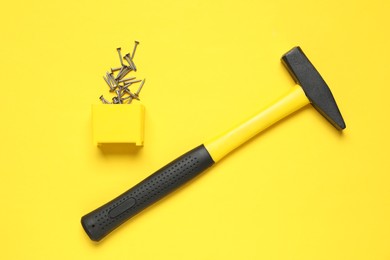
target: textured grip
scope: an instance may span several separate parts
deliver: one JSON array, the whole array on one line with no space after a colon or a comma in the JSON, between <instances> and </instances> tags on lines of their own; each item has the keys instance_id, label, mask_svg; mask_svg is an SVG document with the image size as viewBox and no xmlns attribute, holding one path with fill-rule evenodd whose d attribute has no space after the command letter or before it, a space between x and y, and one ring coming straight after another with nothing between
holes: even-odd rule
<instances>
[{"instance_id":1,"label":"textured grip","mask_svg":"<svg viewBox=\"0 0 390 260\"><path fill-rule=\"evenodd\" d=\"M111 201L81 218L81 222L83 227L90 238L95 241L100 240L117 227L133 216L196 176L214 163L207 150L203 145L201 145L178 158L148 177L135 186Z\"/></svg>"}]
</instances>

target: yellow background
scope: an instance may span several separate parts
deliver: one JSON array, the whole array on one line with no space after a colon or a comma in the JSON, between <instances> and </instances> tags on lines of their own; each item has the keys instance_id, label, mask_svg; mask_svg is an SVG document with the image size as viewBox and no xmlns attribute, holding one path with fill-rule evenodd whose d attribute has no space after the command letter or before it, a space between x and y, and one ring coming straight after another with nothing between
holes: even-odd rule
<instances>
[{"instance_id":1,"label":"yellow background","mask_svg":"<svg viewBox=\"0 0 390 260\"><path fill-rule=\"evenodd\" d=\"M358 1L276 1L211 1L203 0L181 1L2 1L0 12L1 129L0 134L0 192L1 204L0 259L349 259L390 259L390 233L389 94L390 1L384 0ZM279 58L294 45L300 45L330 86L347 124L347 129L341 135L314 109L308 106L238 149L203 175L125 224L98 244L91 242L79 224L82 216L126 190L171 160L245 118L287 91L294 83ZM132 50L134 40L141 41L134 60L139 70L135 76L147 78L141 97L146 108L145 145L140 149L112 146L102 150L92 144L91 127L91 104L99 103L98 96L109 93L102 77L109 67L119 65L115 47L121 46L125 53Z\"/></svg>"}]
</instances>

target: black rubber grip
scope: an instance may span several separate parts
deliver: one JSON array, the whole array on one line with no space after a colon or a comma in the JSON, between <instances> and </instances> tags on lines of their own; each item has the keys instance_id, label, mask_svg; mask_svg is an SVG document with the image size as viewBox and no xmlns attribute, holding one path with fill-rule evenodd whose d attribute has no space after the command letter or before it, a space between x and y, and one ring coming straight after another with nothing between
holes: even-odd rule
<instances>
[{"instance_id":1,"label":"black rubber grip","mask_svg":"<svg viewBox=\"0 0 390 260\"><path fill-rule=\"evenodd\" d=\"M81 218L81 222L84 229L90 238L95 241L99 241L109 233L127 220L185 183L196 176L207 168L215 164L207 150L202 144L194 149L181 156L148 177L135 186L111 201Z\"/></svg>"}]
</instances>

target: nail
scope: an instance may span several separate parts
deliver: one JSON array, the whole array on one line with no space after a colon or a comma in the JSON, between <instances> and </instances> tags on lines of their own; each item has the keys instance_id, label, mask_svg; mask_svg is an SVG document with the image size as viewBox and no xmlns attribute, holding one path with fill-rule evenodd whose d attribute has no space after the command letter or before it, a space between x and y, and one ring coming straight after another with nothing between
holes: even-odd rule
<instances>
[{"instance_id":1,"label":"nail","mask_svg":"<svg viewBox=\"0 0 390 260\"><path fill-rule=\"evenodd\" d=\"M134 94L137 96L139 96L139 94L145 82L145 79L143 79L142 82L141 82L139 87L136 93Z\"/></svg>"},{"instance_id":2,"label":"nail","mask_svg":"<svg viewBox=\"0 0 390 260\"><path fill-rule=\"evenodd\" d=\"M103 77L105 81L109 87L111 92L116 88L112 85L111 80L109 76L105 77L103 75Z\"/></svg>"},{"instance_id":3,"label":"nail","mask_svg":"<svg viewBox=\"0 0 390 260\"><path fill-rule=\"evenodd\" d=\"M137 77L129 77L131 78L127 78L125 79L119 80L120 83L124 83L131 80L135 79Z\"/></svg>"},{"instance_id":4,"label":"nail","mask_svg":"<svg viewBox=\"0 0 390 260\"><path fill-rule=\"evenodd\" d=\"M122 70L121 68L121 71L120 71L115 79L117 81L118 81L124 78L131 70L132 69L128 66L124 66Z\"/></svg>"},{"instance_id":5,"label":"nail","mask_svg":"<svg viewBox=\"0 0 390 260\"><path fill-rule=\"evenodd\" d=\"M113 92L116 88L117 86L118 88L118 84L113 77L112 74L111 74L107 72L106 75L110 88L110 92Z\"/></svg>"},{"instance_id":6,"label":"nail","mask_svg":"<svg viewBox=\"0 0 390 260\"><path fill-rule=\"evenodd\" d=\"M117 48L117 52L118 52L121 65L124 66L121 53L121 48Z\"/></svg>"},{"instance_id":7,"label":"nail","mask_svg":"<svg viewBox=\"0 0 390 260\"><path fill-rule=\"evenodd\" d=\"M129 64L131 68L135 71L137 70L137 69L131 57L130 58L130 54L129 53L125 55L124 58Z\"/></svg>"},{"instance_id":8,"label":"nail","mask_svg":"<svg viewBox=\"0 0 390 260\"><path fill-rule=\"evenodd\" d=\"M137 97L135 98L139 100L139 93L140 93L145 82L145 78L140 84L140 85L137 91L134 95ZM130 98L128 104L129 104L131 103L133 98Z\"/></svg>"},{"instance_id":9,"label":"nail","mask_svg":"<svg viewBox=\"0 0 390 260\"><path fill-rule=\"evenodd\" d=\"M122 67L118 67L116 68L111 68L111 71L112 73L117 71L121 70Z\"/></svg>"},{"instance_id":10,"label":"nail","mask_svg":"<svg viewBox=\"0 0 390 260\"><path fill-rule=\"evenodd\" d=\"M109 79L107 79L104 75L103 78L107 84L110 88L111 90L112 87L109 81Z\"/></svg>"},{"instance_id":11,"label":"nail","mask_svg":"<svg viewBox=\"0 0 390 260\"><path fill-rule=\"evenodd\" d=\"M121 93L122 91L123 90L119 89L115 91L117 95L117 99L122 103L121 101L122 99L123 94Z\"/></svg>"},{"instance_id":12,"label":"nail","mask_svg":"<svg viewBox=\"0 0 390 260\"><path fill-rule=\"evenodd\" d=\"M130 95L124 98L121 99L124 100L125 100L130 98L139 100L139 98L132 93L129 89L125 88L124 91L125 93L126 91L126 94Z\"/></svg>"},{"instance_id":13,"label":"nail","mask_svg":"<svg viewBox=\"0 0 390 260\"><path fill-rule=\"evenodd\" d=\"M124 69L125 69L125 66L122 66L119 71L115 79L117 80L121 74L122 74Z\"/></svg>"},{"instance_id":14,"label":"nail","mask_svg":"<svg viewBox=\"0 0 390 260\"><path fill-rule=\"evenodd\" d=\"M112 104L104 98L102 94L99 98L102 102L104 104Z\"/></svg>"},{"instance_id":15,"label":"nail","mask_svg":"<svg viewBox=\"0 0 390 260\"><path fill-rule=\"evenodd\" d=\"M109 77L114 88L118 87L118 83L115 79L112 74L109 74Z\"/></svg>"},{"instance_id":16,"label":"nail","mask_svg":"<svg viewBox=\"0 0 390 260\"><path fill-rule=\"evenodd\" d=\"M124 86L127 87L128 87L132 84L137 83L143 81L141 80L129 80L131 81L127 81Z\"/></svg>"},{"instance_id":17,"label":"nail","mask_svg":"<svg viewBox=\"0 0 390 260\"><path fill-rule=\"evenodd\" d=\"M119 101L121 100L116 97L113 97L112 100L113 100L113 104L120 104L121 102Z\"/></svg>"},{"instance_id":18,"label":"nail","mask_svg":"<svg viewBox=\"0 0 390 260\"><path fill-rule=\"evenodd\" d=\"M135 54L137 46L139 43L138 41L135 41L135 43L132 54L131 58L134 59Z\"/></svg>"}]
</instances>

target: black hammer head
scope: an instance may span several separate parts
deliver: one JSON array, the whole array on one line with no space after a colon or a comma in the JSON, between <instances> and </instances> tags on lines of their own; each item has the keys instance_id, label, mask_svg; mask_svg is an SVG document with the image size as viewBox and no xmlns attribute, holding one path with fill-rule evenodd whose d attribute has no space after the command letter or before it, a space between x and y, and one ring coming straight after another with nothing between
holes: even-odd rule
<instances>
[{"instance_id":1,"label":"black hammer head","mask_svg":"<svg viewBox=\"0 0 390 260\"><path fill-rule=\"evenodd\" d=\"M346 127L345 123L332 94L328 86L319 73L303 52L300 47L295 47L282 57L282 61L296 82L301 86L312 105L334 126L339 130L344 130Z\"/></svg>"}]
</instances>

